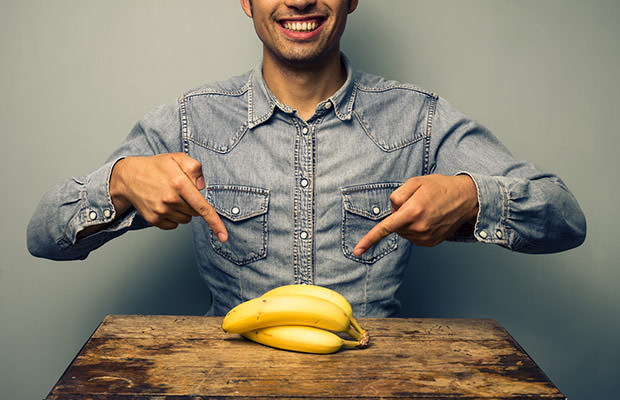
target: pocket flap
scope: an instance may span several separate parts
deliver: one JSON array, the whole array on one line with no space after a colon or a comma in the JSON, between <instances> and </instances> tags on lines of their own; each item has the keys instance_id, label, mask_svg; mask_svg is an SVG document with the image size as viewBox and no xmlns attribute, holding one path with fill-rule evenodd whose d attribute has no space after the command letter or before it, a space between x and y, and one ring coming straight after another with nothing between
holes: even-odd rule
<instances>
[{"instance_id":1,"label":"pocket flap","mask_svg":"<svg viewBox=\"0 0 620 400\"><path fill-rule=\"evenodd\" d=\"M207 187L207 200L215 209L219 214L233 221L240 221L260 215L264 214L268 211L269 197L269 190L261 188L235 185L211 185Z\"/></svg>"},{"instance_id":2,"label":"pocket flap","mask_svg":"<svg viewBox=\"0 0 620 400\"><path fill-rule=\"evenodd\" d=\"M402 184L394 181L386 183L377 183L352 186L341 188L343 199L343 206L345 210L351 213L359 215L372 220L380 220L391 214L391 209L390 194Z\"/></svg>"}]
</instances>

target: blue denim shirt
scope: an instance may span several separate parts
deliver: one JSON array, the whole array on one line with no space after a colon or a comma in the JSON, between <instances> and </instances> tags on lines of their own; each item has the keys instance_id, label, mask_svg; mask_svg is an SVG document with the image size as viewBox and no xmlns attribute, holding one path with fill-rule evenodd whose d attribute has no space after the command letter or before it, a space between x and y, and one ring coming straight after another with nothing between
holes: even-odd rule
<instances>
[{"instance_id":1,"label":"blue denim shirt","mask_svg":"<svg viewBox=\"0 0 620 400\"><path fill-rule=\"evenodd\" d=\"M420 88L352 70L345 58L348 79L338 91L317 106L314 115L305 122L293 109L279 102L266 86L259 66L246 74L194 90L144 116L104 166L86 176L69 179L50 190L41 201L28 227L28 247L34 255L56 259L85 259L90 252L123 232L148 226L134 210L105 230L78 241L75 235L87 226L113 221L117 217L109 195L109 177L114 163L122 157L182 151L202 163L206 187L203 193L221 216L229 233L229 240L221 244L200 217L192 220L197 264L213 295L212 314L221 315L240 302L256 297L272 287L292 283L311 283L330 287L342 293L352 304L356 315L382 317L396 314L399 304L395 297L413 245L393 233L358 258L352 253L356 243L370 228L391 212L389 194L410 177L434 173L450 175L468 173L476 183L480 209L474 229L456 234L453 239L494 243L516 251L535 253L560 251L579 245L585 238L585 219L575 199L558 177L515 159L486 128L451 107L444 99Z\"/></svg>"}]
</instances>

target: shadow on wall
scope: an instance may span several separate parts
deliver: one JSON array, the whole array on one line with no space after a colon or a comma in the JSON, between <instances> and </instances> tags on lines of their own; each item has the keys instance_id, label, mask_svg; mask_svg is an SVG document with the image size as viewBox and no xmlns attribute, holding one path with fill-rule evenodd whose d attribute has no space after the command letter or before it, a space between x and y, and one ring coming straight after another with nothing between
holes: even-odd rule
<instances>
[{"instance_id":1,"label":"shadow on wall","mask_svg":"<svg viewBox=\"0 0 620 400\"><path fill-rule=\"evenodd\" d=\"M490 318L499 319L500 323L510 325L508 318L514 317L544 323L549 320L544 311L544 305L548 306L556 301L564 290L560 284L550 288L549 282L557 272L556 268L545 266L551 256L518 254L497 246L471 243L455 243L445 242L433 248L414 247L403 283L397 296L402 303L401 316L414 317L443 317Z\"/></svg>"},{"instance_id":2,"label":"shadow on wall","mask_svg":"<svg viewBox=\"0 0 620 400\"><path fill-rule=\"evenodd\" d=\"M210 307L210 293L196 267L190 226L184 226L174 231L161 231L155 228L127 234L136 237L135 248L145 250L134 252L130 259L126 259L126 272L122 274L115 274L117 280L115 293L116 297L108 307L107 313L194 315L204 315Z\"/></svg>"}]
</instances>

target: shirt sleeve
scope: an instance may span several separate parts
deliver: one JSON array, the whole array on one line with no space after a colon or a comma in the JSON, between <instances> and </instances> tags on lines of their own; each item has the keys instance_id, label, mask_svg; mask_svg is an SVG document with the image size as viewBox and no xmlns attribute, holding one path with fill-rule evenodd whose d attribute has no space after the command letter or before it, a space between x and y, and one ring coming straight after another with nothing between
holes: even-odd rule
<instances>
[{"instance_id":1,"label":"shirt sleeve","mask_svg":"<svg viewBox=\"0 0 620 400\"><path fill-rule=\"evenodd\" d=\"M124 157L142 155L151 155L182 150L181 133L177 103L175 102L160 107L146 115L141 121L136 124L120 147L113 152L102 166L86 175L68 179L54 186L44 194L33 214L27 228L27 248L34 256L58 260L85 259L89 253L110 240L130 230L141 229L149 225L133 208L123 215L117 215L110 196L109 185L111 173L115 163ZM110 225L94 234L78 240L78 233L87 227L106 223Z\"/></svg>"},{"instance_id":2,"label":"shirt sleeve","mask_svg":"<svg viewBox=\"0 0 620 400\"><path fill-rule=\"evenodd\" d=\"M431 172L449 175L468 174L473 180L478 191L479 212L473 229L461 230L451 239L459 241L475 241L498 244L511 250L528 253L549 253L563 251L578 246L585 240L586 228L585 216L575 198L560 178L529 163L515 159L488 129L454 109L444 100L439 97L431 133Z\"/></svg>"}]
</instances>

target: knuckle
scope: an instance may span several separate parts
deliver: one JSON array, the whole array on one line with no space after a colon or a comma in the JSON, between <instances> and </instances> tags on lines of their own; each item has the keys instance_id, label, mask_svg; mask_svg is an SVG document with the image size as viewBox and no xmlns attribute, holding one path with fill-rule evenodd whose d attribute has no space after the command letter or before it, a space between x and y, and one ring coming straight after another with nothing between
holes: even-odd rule
<instances>
[{"instance_id":1,"label":"knuckle","mask_svg":"<svg viewBox=\"0 0 620 400\"><path fill-rule=\"evenodd\" d=\"M178 192L182 189L185 182L185 177L180 174L177 174L171 178L170 181L170 185L172 189L176 192Z\"/></svg>"},{"instance_id":2,"label":"knuckle","mask_svg":"<svg viewBox=\"0 0 620 400\"><path fill-rule=\"evenodd\" d=\"M150 214L144 217L144 218L149 225L155 226L159 227L160 226L162 222L162 218L159 215L155 214Z\"/></svg>"},{"instance_id":3,"label":"knuckle","mask_svg":"<svg viewBox=\"0 0 620 400\"><path fill-rule=\"evenodd\" d=\"M423 217L425 210L424 208L417 203L416 203L409 208L408 212L410 219L415 220L421 220Z\"/></svg>"},{"instance_id":4,"label":"knuckle","mask_svg":"<svg viewBox=\"0 0 620 400\"><path fill-rule=\"evenodd\" d=\"M399 205L401 205L403 201L402 197L404 197L397 191L395 191L391 193L389 198L392 204Z\"/></svg>"},{"instance_id":5,"label":"knuckle","mask_svg":"<svg viewBox=\"0 0 620 400\"><path fill-rule=\"evenodd\" d=\"M432 225L429 221L423 220L421 221L419 221L416 227L419 232L427 234L432 230Z\"/></svg>"},{"instance_id":6,"label":"knuckle","mask_svg":"<svg viewBox=\"0 0 620 400\"><path fill-rule=\"evenodd\" d=\"M162 208L176 203L177 202L177 198L176 194L171 193L167 193L163 195L161 200L163 204L161 206Z\"/></svg>"},{"instance_id":7,"label":"knuckle","mask_svg":"<svg viewBox=\"0 0 620 400\"><path fill-rule=\"evenodd\" d=\"M161 219L161 216L166 215L168 212L168 206L164 203L160 203L155 205L154 205L152 209L152 213L154 214L152 218L157 220Z\"/></svg>"},{"instance_id":8,"label":"knuckle","mask_svg":"<svg viewBox=\"0 0 620 400\"><path fill-rule=\"evenodd\" d=\"M188 158L190 159L187 162L187 168L192 172L201 172L201 167L202 167L200 162L192 158Z\"/></svg>"}]
</instances>

